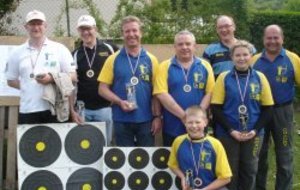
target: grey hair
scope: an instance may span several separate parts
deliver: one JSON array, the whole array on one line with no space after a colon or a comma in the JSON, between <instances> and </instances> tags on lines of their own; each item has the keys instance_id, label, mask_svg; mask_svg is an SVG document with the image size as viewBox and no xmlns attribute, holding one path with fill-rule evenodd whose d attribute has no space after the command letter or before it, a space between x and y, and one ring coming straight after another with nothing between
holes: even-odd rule
<instances>
[{"instance_id":1,"label":"grey hair","mask_svg":"<svg viewBox=\"0 0 300 190\"><path fill-rule=\"evenodd\" d=\"M176 43L177 38L182 35L187 35L191 36L192 40L192 41L196 43L196 39L193 33L187 30L183 30L179 32L175 35L174 39L174 43Z\"/></svg>"}]
</instances>

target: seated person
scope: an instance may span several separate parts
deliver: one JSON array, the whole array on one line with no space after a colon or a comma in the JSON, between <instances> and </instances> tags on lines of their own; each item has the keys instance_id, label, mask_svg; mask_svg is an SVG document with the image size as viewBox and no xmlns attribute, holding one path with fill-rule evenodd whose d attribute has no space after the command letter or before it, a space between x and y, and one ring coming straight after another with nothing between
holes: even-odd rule
<instances>
[{"instance_id":1,"label":"seated person","mask_svg":"<svg viewBox=\"0 0 300 190\"><path fill-rule=\"evenodd\" d=\"M208 121L206 113L200 106L191 106L186 111L185 125L187 133L176 138L172 145L171 152L168 163L169 168L181 179L181 185L183 190L198 189L215 190L226 189L225 185L231 181L232 173L227 158L226 154L222 145L218 140L205 134L204 130L207 125Z\"/></svg>"}]
</instances>

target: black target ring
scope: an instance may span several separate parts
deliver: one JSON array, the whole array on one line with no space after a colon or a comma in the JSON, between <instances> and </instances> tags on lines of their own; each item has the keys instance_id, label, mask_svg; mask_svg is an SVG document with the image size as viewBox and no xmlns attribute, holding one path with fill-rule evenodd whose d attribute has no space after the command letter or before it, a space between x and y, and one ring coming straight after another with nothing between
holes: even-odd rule
<instances>
[{"instance_id":1,"label":"black target ring","mask_svg":"<svg viewBox=\"0 0 300 190\"><path fill-rule=\"evenodd\" d=\"M177 188L177 189L181 190L181 179L177 176L176 175L175 181L175 185Z\"/></svg>"},{"instance_id":2,"label":"black target ring","mask_svg":"<svg viewBox=\"0 0 300 190\"><path fill-rule=\"evenodd\" d=\"M141 148L137 148L133 150L129 153L129 162L130 166L136 169L141 169L145 167L149 162L149 155L147 151Z\"/></svg>"},{"instance_id":3,"label":"black target ring","mask_svg":"<svg viewBox=\"0 0 300 190\"><path fill-rule=\"evenodd\" d=\"M119 172L115 171L112 171L110 172L106 175L104 179L104 183L105 187L109 190L122 190L125 184L125 179L123 175Z\"/></svg>"},{"instance_id":4,"label":"black target ring","mask_svg":"<svg viewBox=\"0 0 300 190\"><path fill-rule=\"evenodd\" d=\"M151 182L153 187L154 187L155 190L161 190L170 189L172 185L173 181L171 176L168 172L162 171L158 171L160 172L155 173L152 178Z\"/></svg>"},{"instance_id":5,"label":"black target ring","mask_svg":"<svg viewBox=\"0 0 300 190\"><path fill-rule=\"evenodd\" d=\"M93 168L83 168L74 172L69 178L67 182L66 189L67 190L102 190L102 173L97 170Z\"/></svg>"},{"instance_id":6,"label":"black target ring","mask_svg":"<svg viewBox=\"0 0 300 190\"><path fill-rule=\"evenodd\" d=\"M124 165L125 161L125 155L122 150L121 150L117 148L110 148L105 154L104 159L105 163L109 168L114 169L118 169L122 167Z\"/></svg>"},{"instance_id":7,"label":"black target ring","mask_svg":"<svg viewBox=\"0 0 300 190\"><path fill-rule=\"evenodd\" d=\"M143 172L139 171L135 171L137 172L134 172L129 176L128 181L128 187L129 185L130 189L135 190L144 190L148 187L149 183L149 179L147 175Z\"/></svg>"},{"instance_id":8,"label":"black target ring","mask_svg":"<svg viewBox=\"0 0 300 190\"><path fill-rule=\"evenodd\" d=\"M105 144L105 139L101 131L97 128L93 126L88 124L83 124L85 125L81 125L77 126L70 130L70 131L67 135L65 141L65 146L66 152L70 159L77 163L84 165L91 164L95 162L102 156L103 152L103 148Z\"/></svg>"},{"instance_id":9,"label":"black target ring","mask_svg":"<svg viewBox=\"0 0 300 190\"><path fill-rule=\"evenodd\" d=\"M63 190L63 186L62 183L57 175L49 171L44 170L40 170L29 175L23 182L21 188L21 190L36 190L40 189L53 190Z\"/></svg>"},{"instance_id":10,"label":"black target ring","mask_svg":"<svg viewBox=\"0 0 300 190\"><path fill-rule=\"evenodd\" d=\"M46 126L41 125L37 126L31 128L24 133L21 138L19 144L19 151L22 158L26 163L32 166L37 167L45 167L51 165L59 156L61 152L62 147L62 143L58 134L55 130L51 128Z\"/></svg>"},{"instance_id":11,"label":"black target ring","mask_svg":"<svg viewBox=\"0 0 300 190\"><path fill-rule=\"evenodd\" d=\"M164 169L168 168L168 165L167 164L170 153L171 152L167 149L163 148L160 148L158 149L153 153L152 158L152 162L154 166L160 169Z\"/></svg>"}]
</instances>

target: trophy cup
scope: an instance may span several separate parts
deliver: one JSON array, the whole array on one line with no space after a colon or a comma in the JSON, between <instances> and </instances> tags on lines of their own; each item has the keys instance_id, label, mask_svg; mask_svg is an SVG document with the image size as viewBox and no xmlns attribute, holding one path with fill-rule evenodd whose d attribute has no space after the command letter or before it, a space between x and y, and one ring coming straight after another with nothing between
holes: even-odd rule
<instances>
[{"instance_id":1,"label":"trophy cup","mask_svg":"<svg viewBox=\"0 0 300 190\"><path fill-rule=\"evenodd\" d=\"M139 108L138 107L136 99L136 89L135 85L131 84L132 83L127 83L126 86L127 100L130 104L130 106L129 104L130 108L135 109Z\"/></svg>"},{"instance_id":2,"label":"trophy cup","mask_svg":"<svg viewBox=\"0 0 300 190\"><path fill-rule=\"evenodd\" d=\"M248 111L246 106L245 105L241 105L238 107L239 117L239 121L241 125L242 131L241 129L241 133L246 134L248 131L247 127L248 115Z\"/></svg>"}]
</instances>

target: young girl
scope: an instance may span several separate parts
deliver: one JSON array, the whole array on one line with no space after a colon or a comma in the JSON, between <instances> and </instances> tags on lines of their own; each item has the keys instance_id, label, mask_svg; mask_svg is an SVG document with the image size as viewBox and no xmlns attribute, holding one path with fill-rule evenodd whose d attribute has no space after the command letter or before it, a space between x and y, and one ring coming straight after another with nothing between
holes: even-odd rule
<instances>
[{"instance_id":1,"label":"young girl","mask_svg":"<svg viewBox=\"0 0 300 190\"><path fill-rule=\"evenodd\" d=\"M229 190L250 190L255 189L255 179L257 171L258 160L258 156L261 146L264 132L263 127L271 118L273 101L269 84L264 75L250 67L249 62L252 56L252 52L253 46L247 42L242 40L235 43L231 49L231 57L234 63L234 68L230 71L222 73L218 78L213 92L212 105L213 116L216 123L216 136L222 143L226 151L231 168L234 176L228 186Z\"/></svg>"}]
</instances>

